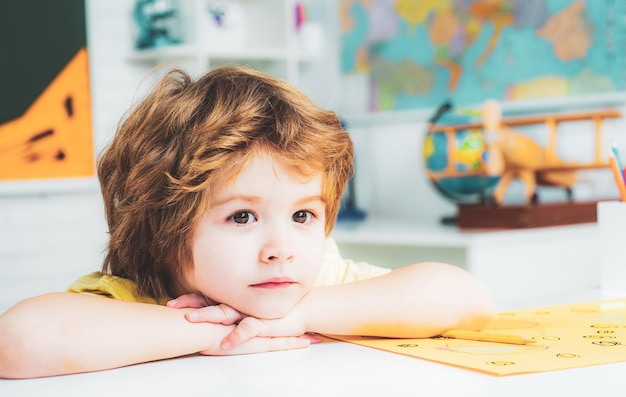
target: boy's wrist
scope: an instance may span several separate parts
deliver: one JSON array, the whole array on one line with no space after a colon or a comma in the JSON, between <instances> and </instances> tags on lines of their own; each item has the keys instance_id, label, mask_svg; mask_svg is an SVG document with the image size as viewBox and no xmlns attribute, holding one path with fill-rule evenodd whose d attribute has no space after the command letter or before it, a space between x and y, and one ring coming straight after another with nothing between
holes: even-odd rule
<instances>
[{"instance_id":1,"label":"boy's wrist","mask_svg":"<svg viewBox=\"0 0 626 397\"><path fill-rule=\"evenodd\" d=\"M301 319L304 328L304 332L320 332L316 319L320 310L324 310L322 304L319 300L319 288L313 288L298 302L293 311L297 312Z\"/></svg>"}]
</instances>

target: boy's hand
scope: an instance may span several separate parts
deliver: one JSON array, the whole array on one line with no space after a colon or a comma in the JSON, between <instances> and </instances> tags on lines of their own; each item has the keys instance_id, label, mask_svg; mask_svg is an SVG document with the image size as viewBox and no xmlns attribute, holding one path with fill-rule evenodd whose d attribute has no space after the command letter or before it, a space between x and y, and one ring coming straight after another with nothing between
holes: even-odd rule
<instances>
[{"instance_id":1,"label":"boy's hand","mask_svg":"<svg viewBox=\"0 0 626 397\"><path fill-rule=\"evenodd\" d=\"M280 337L261 337L259 336L251 338L241 343L226 350L222 346L218 345L206 350L200 351L198 354L214 356L234 355L258 353L273 351L288 350L305 348L309 347L311 343L318 343L321 338L317 335L313 335L305 334L300 336Z\"/></svg>"},{"instance_id":2,"label":"boy's hand","mask_svg":"<svg viewBox=\"0 0 626 397\"><path fill-rule=\"evenodd\" d=\"M194 308L199 310L188 311L185 315L186 319L191 322L208 322L228 325L237 324L236 328L222 340L221 347L225 350L232 349L256 337L298 337L306 339L310 343L318 343L322 338L316 334L305 334L305 326L304 321L296 311L292 312L286 317L278 319L260 319L242 314L228 305L216 303L202 296L194 294L188 294L167 303L169 307L180 308Z\"/></svg>"},{"instance_id":3,"label":"boy's hand","mask_svg":"<svg viewBox=\"0 0 626 397\"><path fill-rule=\"evenodd\" d=\"M203 295L197 294L185 294L187 295L182 295L175 299L173 299L167 302L167 306L169 307L181 309L186 308L199 308L216 305L217 303L207 297Z\"/></svg>"},{"instance_id":4,"label":"boy's hand","mask_svg":"<svg viewBox=\"0 0 626 397\"><path fill-rule=\"evenodd\" d=\"M189 294L180 296L176 299L167 302L167 306L178 309L193 308L202 310L189 311L185 314L185 318L191 322L208 322L227 325L232 325L242 320L245 316L225 304L219 304L204 296L196 294Z\"/></svg>"}]
</instances>

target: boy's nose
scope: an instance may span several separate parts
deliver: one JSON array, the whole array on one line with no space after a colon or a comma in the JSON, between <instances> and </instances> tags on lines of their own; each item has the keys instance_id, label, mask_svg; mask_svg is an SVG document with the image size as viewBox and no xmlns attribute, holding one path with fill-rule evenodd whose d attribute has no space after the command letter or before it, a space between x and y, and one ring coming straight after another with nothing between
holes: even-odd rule
<instances>
[{"instance_id":1,"label":"boy's nose","mask_svg":"<svg viewBox=\"0 0 626 397\"><path fill-rule=\"evenodd\" d=\"M288 230L284 230L280 228L275 228L272 230L268 230L260 253L260 260L264 263L272 264L273 263L280 263L293 261L295 255L293 238L291 234Z\"/></svg>"}]
</instances>

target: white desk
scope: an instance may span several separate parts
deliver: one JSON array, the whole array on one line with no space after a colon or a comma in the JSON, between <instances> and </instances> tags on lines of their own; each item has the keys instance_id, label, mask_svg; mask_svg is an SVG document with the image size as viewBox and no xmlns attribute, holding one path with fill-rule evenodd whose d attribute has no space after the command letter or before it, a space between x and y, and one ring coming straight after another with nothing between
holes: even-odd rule
<instances>
[{"instance_id":1,"label":"white desk","mask_svg":"<svg viewBox=\"0 0 626 397\"><path fill-rule=\"evenodd\" d=\"M499 377L337 341L327 340L304 350L226 357L187 357L93 373L29 380L0 380L0 397L41 396L193 396L422 396L426 397L459 396L501 397L557 395L564 396L624 395L626 391L626 362L621 363L550 372ZM528 300L527 304L535 306L613 298L624 295L588 291L571 296L557 296ZM506 310L524 307L530 307L519 302L506 305Z\"/></svg>"}]
</instances>

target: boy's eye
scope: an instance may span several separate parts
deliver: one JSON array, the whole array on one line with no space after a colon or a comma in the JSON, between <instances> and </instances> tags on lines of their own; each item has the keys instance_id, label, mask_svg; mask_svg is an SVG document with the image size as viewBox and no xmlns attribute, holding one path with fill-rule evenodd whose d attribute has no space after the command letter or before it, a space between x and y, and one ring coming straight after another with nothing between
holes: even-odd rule
<instances>
[{"instance_id":1,"label":"boy's eye","mask_svg":"<svg viewBox=\"0 0 626 397\"><path fill-rule=\"evenodd\" d=\"M255 216L252 212L248 211L242 211L234 214L229 217L229 220L235 223L240 224L247 224L252 222L256 220Z\"/></svg>"},{"instance_id":2,"label":"boy's eye","mask_svg":"<svg viewBox=\"0 0 626 397\"><path fill-rule=\"evenodd\" d=\"M295 212L292 217L295 222L300 223L306 223L310 220L312 216L311 212L303 210L302 210Z\"/></svg>"}]
</instances>

